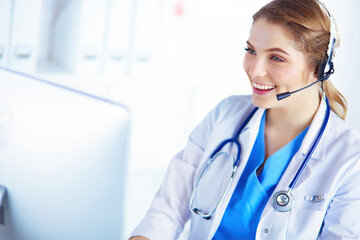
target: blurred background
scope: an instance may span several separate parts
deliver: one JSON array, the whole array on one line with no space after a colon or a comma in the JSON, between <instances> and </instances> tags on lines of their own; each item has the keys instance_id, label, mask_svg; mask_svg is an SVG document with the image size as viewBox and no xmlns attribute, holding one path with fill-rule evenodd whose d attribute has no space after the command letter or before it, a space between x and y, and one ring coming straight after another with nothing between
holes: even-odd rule
<instances>
[{"instance_id":1,"label":"blurred background","mask_svg":"<svg viewBox=\"0 0 360 240\"><path fill-rule=\"evenodd\" d=\"M132 113L130 152L127 174L126 190L125 237L129 234L143 216L162 179L170 158L182 149L190 132L212 107L223 98L235 94L251 94L251 89L242 67L245 43L248 37L252 21L251 16L269 0L0 0L0 65L119 102L128 106ZM354 70L359 66L360 42L360 0L323 0L337 20L341 35L341 45L336 55L334 83L347 99L349 104L347 121L359 131L360 127L359 101L360 95L356 92L360 85ZM186 239L186 230L182 237Z\"/></svg>"}]
</instances>

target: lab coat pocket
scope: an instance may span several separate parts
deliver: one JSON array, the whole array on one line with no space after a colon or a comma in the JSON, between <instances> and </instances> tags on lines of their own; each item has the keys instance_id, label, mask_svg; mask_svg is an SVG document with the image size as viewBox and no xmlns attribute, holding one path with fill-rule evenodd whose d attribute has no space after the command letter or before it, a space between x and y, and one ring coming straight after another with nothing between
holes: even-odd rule
<instances>
[{"instance_id":1,"label":"lab coat pocket","mask_svg":"<svg viewBox=\"0 0 360 240\"><path fill-rule=\"evenodd\" d=\"M326 211L328 203L329 196L326 192L320 191L308 191L297 191L294 195L295 205L291 211L289 222L289 225L287 233L287 239L292 240L316 240L322 225L323 221Z\"/></svg>"},{"instance_id":2,"label":"lab coat pocket","mask_svg":"<svg viewBox=\"0 0 360 240\"><path fill-rule=\"evenodd\" d=\"M295 196L296 203L295 204L295 208L299 210L319 211L323 211L326 210L328 203L328 197L326 193L317 193L315 194L307 194Z\"/></svg>"},{"instance_id":3,"label":"lab coat pocket","mask_svg":"<svg viewBox=\"0 0 360 240\"><path fill-rule=\"evenodd\" d=\"M322 225L323 220L326 210L316 210L319 206L314 206L315 210L306 209L301 209L293 208L291 211L289 225L287 235L287 239L292 240L304 240L302 239L311 240L316 240Z\"/></svg>"},{"instance_id":4,"label":"lab coat pocket","mask_svg":"<svg viewBox=\"0 0 360 240\"><path fill-rule=\"evenodd\" d=\"M326 212L327 204L327 193L318 193L314 194L310 193L302 194L295 195L295 206L291 211L288 232L288 239L296 240L309 239L309 240L316 239L321 228L322 223Z\"/></svg>"}]
</instances>

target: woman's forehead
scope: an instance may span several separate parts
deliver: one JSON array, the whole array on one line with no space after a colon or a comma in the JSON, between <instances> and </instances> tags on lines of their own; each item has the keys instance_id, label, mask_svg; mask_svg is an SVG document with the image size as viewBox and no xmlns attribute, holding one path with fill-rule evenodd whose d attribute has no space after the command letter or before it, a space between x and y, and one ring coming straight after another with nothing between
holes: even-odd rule
<instances>
[{"instance_id":1,"label":"woman's forehead","mask_svg":"<svg viewBox=\"0 0 360 240\"><path fill-rule=\"evenodd\" d=\"M270 22L264 18L259 18L254 22L250 32L249 38L248 40L255 48L260 49L277 48L281 48L288 52L289 51L296 51L296 43L291 33L286 27L279 24Z\"/></svg>"}]
</instances>

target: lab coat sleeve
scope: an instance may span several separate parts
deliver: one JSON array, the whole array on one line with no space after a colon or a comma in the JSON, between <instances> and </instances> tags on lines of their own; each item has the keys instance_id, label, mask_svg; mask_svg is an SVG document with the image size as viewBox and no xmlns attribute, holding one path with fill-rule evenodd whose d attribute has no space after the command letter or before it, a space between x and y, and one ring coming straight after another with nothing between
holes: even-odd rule
<instances>
[{"instance_id":1,"label":"lab coat sleeve","mask_svg":"<svg viewBox=\"0 0 360 240\"><path fill-rule=\"evenodd\" d=\"M189 202L193 187L193 179L203 155L204 150L207 144L208 138L211 133L213 126L221 114L220 113L221 103L213 109L191 133L184 149L172 158L165 174L163 181L152 202L148 211L143 219L131 234L130 236L143 236L153 240L166 240L177 239L183 229L183 227L190 217Z\"/></svg>"},{"instance_id":2,"label":"lab coat sleeve","mask_svg":"<svg viewBox=\"0 0 360 240\"><path fill-rule=\"evenodd\" d=\"M322 229L318 237L319 240L325 240L356 239L360 239L360 162L359 157L350 170L341 186L335 195L326 213L323 224Z\"/></svg>"},{"instance_id":3,"label":"lab coat sleeve","mask_svg":"<svg viewBox=\"0 0 360 240\"><path fill-rule=\"evenodd\" d=\"M184 160L190 152L191 157L196 157L201 158L202 150L196 145L191 142L189 142L184 150L178 153L171 161L167 169L164 179L151 204L151 205L144 218L130 236L136 236L138 235L146 237L152 240L167 240L176 239L182 231L184 225L190 216L188 205L189 197L192 191L192 180L196 170L196 166Z\"/></svg>"}]
</instances>

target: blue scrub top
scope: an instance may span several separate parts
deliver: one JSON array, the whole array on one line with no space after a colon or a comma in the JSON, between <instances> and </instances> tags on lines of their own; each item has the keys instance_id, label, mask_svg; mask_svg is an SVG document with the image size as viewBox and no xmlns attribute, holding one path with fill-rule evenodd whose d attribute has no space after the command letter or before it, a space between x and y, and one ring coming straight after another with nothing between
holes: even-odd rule
<instances>
[{"instance_id":1,"label":"blue scrub top","mask_svg":"<svg viewBox=\"0 0 360 240\"><path fill-rule=\"evenodd\" d=\"M258 177L256 171L260 165L264 162L265 156L265 144L264 137L266 110L262 117L259 131L248 161L230 201L227 207L220 224L215 234L213 239L232 240L255 239L256 231L260 218L262 212L268 200L292 158L299 148L308 129L308 127L289 143L269 157L266 161L262 172Z\"/></svg>"}]
</instances>

